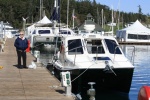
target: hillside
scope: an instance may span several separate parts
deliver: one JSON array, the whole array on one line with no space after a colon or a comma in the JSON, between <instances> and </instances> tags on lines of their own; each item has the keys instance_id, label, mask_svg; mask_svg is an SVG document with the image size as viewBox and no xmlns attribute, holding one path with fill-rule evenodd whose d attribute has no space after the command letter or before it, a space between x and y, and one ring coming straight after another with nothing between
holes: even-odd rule
<instances>
[{"instance_id":1,"label":"hillside","mask_svg":"<svg viewBox=\"0 0 150 100\"><path fill-rule=\"evenodd\" d=\"M25 17L29 17L27 21L27 23L30 23L38 21L40 17L40 0L0 0L0 21L8 22L16 28L18 28L22 27L22 17L27 18ZM79 25L84 22L85 19L87 14L90 13L94 18L96 23L100 24L101 26L101 18L102 20L101 12L102 8L104 12L105 21L104 22L106 23L111 22L112 17L111 16L111 10L108 6L104 5L99 4L101 3L96 3L95 0L92 1L88 0L70 0L69 7L69 21L70 27L72 24L72 12L74 8L75 10L75 16L77 17L75 20L75 24L76 26ZM124 24L129 22L133 22L137 20L138 19L143 22L148 24L150 21L149 22L149 17L146 16L148 15L144 15L140 13L129 13L114 11L114 22L118 23L117 22L119 17L120 18L120 22L123 22ZM61 1L60 4L60 19L62 23L67 23L67 1L69 0L59 0ZM43 0L43 6L42 13L45 12L49 19L51 15L53 10L54 4L54 0Z\"/></svg>"}]
</instances>

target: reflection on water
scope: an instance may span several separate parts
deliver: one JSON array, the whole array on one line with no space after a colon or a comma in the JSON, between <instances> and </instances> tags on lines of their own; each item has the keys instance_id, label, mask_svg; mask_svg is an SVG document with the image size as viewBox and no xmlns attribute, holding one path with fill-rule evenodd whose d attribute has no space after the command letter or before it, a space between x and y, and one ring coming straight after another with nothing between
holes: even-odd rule
<instances>
[{"instance_id":1,"label":"reflection on water","mask_svg":"<svg viewBox=\"0 0 150 100\"><path fill-rule=\"evenodd\" d=\"M102 90L102 93L96 94L96 99L99 100L137 100L138 97L138 93L140 89L143 85L149 85L150 87L150 46L146 45L147 46L137 45L135 47L135 51L134 64L135 68L134 70L132 82L130 90L129 95L127 95L111 92L110 91L104 92ZM49 62L53 55L51 51L50 53L49 50L41 50L41 54L40 58L42 62L46 64L47 63ZM125 54L125 55L128 59L133 61L132 55L133 53L133 48L134 50L133 46L123 45L121 47L123 51ZM85 92L85 96L86 96L85 100L89 100L89 98L86 93L86 90Z\"/></svg>"}]
</instances>

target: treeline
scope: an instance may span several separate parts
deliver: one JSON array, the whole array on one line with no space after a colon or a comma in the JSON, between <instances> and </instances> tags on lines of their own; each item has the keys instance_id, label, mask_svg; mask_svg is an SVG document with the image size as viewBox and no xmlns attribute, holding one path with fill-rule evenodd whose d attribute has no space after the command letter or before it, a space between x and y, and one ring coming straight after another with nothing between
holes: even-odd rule
<instances>
[{"instance_id":1,"label":"treeline","mask_svg":"<svg viewBox=\"0 0 150 100\"><path fill-rule=\"evenodd\" d=\"M32 23L40 20L40 0L0 0L0 21L8 22L14 26L15 28L19 28L22 27L23 22L22 17L26 18L28 16L27 23ZM111 22L112 18L112 13L111 8L108 7L108 6L98 3L94 0L93 1L89 0L69 0L69 15L68 19L70 27L72 24L72 12L74 8L75 10L75 16L77 17L75 20L75 24L76 26L81 24L82 23L83 23L86 18L86 16L89 12L94 18L96 23L101 24L102 14L101 15L102 8L104 13L103 12L104 23L106 23ZM124 12L114 11L114 22L120 21L121 22L126 23L136 21L136 19L138 19L143 22L145 23L149 23L149 19L150 18L146 17L150 15L143 15L142 13L142 9L141 7L138 13L128 13ZM54 4L54 0L42 0L43 2L42 14L44 14L44 12L49 19L51 15L53 10ZM60 19L62 23L67 23L67 8L68 0L59 0L61 1L60 4ZM137 10L138 12L138 9Z\"/></svg>"}]
</instances>

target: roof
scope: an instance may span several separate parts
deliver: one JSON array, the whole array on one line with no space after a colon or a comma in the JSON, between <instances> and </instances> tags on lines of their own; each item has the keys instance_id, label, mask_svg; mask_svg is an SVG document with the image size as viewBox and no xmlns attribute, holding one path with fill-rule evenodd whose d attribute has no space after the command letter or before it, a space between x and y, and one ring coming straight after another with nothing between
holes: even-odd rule
<instances>
[{"instance_id":1,"label":"roof","mask_svg":"<svg viewBox=\"0 0 150 100\"><path fill-rule=\"evenodd\" d=\"M51 24L52 22L46 17L48 16L44 16L43 19L42 19L36 23L45 24Z\"/></svg>"},{"instance_id":2,"label":"roof","mask_svg":"<svg viewBox=\"0 0 150 100\"><path fill-rule=\"evenodd\" d=\"M85 17L93 17L90 13Z\"/></svg>"},{"instance_id":3,"label":"roof","mask_svg":"<svg viewBox=\"0 0 150 100\"><path fill-rule=\"evenodd\" d=\"M141 24L137 19L136 22L135 22L130 26L126 28L122 29L123 30L129 31L127 30L134 31L139 31L142 32L140 31L146 32L144 31L148 32L146 31L150 32L150 29ZM121 30L120 29L120 31L121 31Z\"/></svg>"}]
</instances>

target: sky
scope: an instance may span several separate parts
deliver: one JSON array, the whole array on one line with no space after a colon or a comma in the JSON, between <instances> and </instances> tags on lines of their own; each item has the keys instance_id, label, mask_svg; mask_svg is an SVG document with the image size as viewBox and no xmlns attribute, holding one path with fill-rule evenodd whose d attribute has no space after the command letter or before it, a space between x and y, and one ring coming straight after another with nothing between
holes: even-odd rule
<instances>
[{"instance_id":1,"label":"sky","mask_svg":"<svg viewBox=\"0 0 150 100\"><path fill-rule=\"evenodd\" d=\"M120 9L120 11L127 12L128 13L129 12L138 13L139 6L138 8L139 4L142 10L142 13L148 15L146 14L150 14L150 0L96 0L96 2L102 4L102 5L106 5L111 8L113 7L114 10Z\"/></svg>"}]
</instances>

